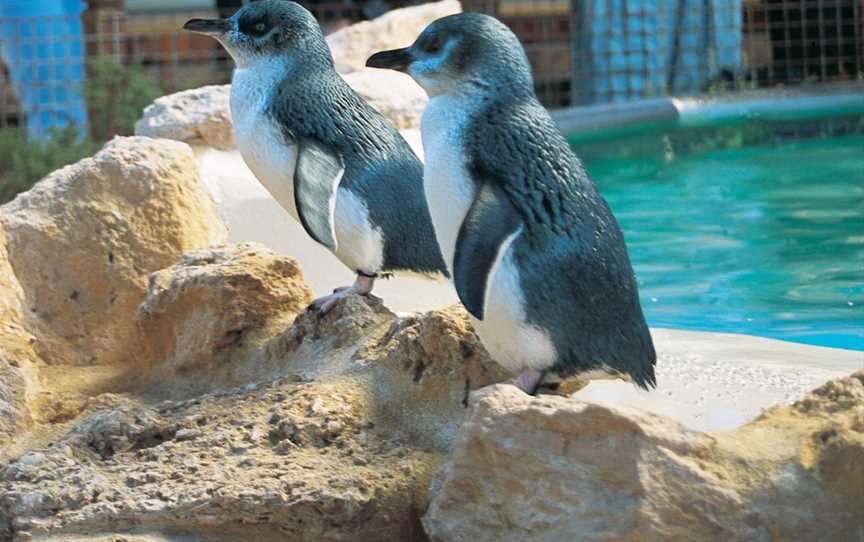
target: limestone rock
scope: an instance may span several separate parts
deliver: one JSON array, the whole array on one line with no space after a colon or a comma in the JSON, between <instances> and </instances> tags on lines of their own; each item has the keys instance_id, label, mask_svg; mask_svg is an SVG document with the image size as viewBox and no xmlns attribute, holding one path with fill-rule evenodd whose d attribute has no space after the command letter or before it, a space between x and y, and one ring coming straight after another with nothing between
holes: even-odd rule
<instances>
[{"instance_id":1,"label":"limestone rock","mask_svg":"<svg viewBox=\"0 0 864 542\"><path fill-rule=\"evenodd\" d=\"M0 209L0 220L6 232L9 260L22 288L29 321L38 323L36 351L51 363L130 363L135 356L138 338L133 316L144 295L148 273L171 265L183 252L223 241L226 230L199 180L193 154L187 145L172 141L133 137L113 139L96 155L56 171Z\"/></svg>"},{"instance_id":2,"label":"limestone rock","mask_svg":"<svg viewBox=\"0 0 864 542\"><path fill-rule=\"evenodd\" d=\"M606 407L559 397L530 398L510 386L493 386L474 394L467 419L453 449L433 484L431 503L422 523L433 541L466 540L658 540L856 540L864 530L864 469L859 468L864 451L864 371L847 378L827 384L793 405L774 408L760 418L734 432L711 434L692 432L667 419L631 409Z\"/></svg>"},{"instance_id":3,"label":"limestone rock","mask_svg":"<svg viewBox=\"0 0 864 542\"><path fill-rule=\"evenodd\" d=\"M10 440L30 422L30 413L26 403L27 393L27 381L21 366L22 362L8 352L0 346L0 446L4 445Z\"/></svg>"},{"instance_id":4,"label":"limestone rock","mask_svg":"<svg viewBox=\"0 0 864 542\"><path fill-rule=\"evenodd\" d=\"M423 540L417 517L425 502L425 489L440 457L391 438L387 430L373 421L366 392L351 381L311 382L290 377L274 381L256 390L204 395L185 401L167 401L154 408L127 403L94 413L59 443L0 467L0 483L7 489L0 493L0 537L11 534L32 536L100 531L136 524L152 531L197 533L196 539L211 540L217 531L228 539L350 540L400 541Z\"/></svg>"},{"instance_id":5,"label":"limestone rock","mask_svg":"<svg viewBox=\"0 0 864 542\"><path fill-rule=\"evenodd\" d=\"M350 296L336 304L325 316L311 310L299 315L288 329L272 341L270 347L271 356L282 357L289 354L296 354L298 349L314 349L301 355L305 356L318 356L323 348L329 351L347 349L353 352L364 344L384 326L386 327L395 315L385 307L379 298L373 297Z\"/></svg>"},{"instance_id":6,"label":"limestone rock","mask_svg":"<svg viewBox=\"0 0 864 542\"><path fill-rule=\"evenodd\" d=\"M278 255L260 245L250 243L204 249L185 254L175 266L152 273L144 301L139 308L137 318L144 332L150 339L153 359L176 370L213 369L222 365L244 341L274 319L282 321L306 309L313 297L295 260Z\"/></svg>"},{"instance_id":7,"label":"limestone rock","mask_svg":"<svg viewBox=\"0 0 864 542\"><path fill-rule=\"evenodd\" d=\"M7 242L5 232L0 222L0 322L20 322L22 319L22 310L23 292L16 276L11 266L6 245ZM4 326L0 331L7 331Z\"/></svg>"},{"instance_id":8,"label":"limestone rock","mask_svg":"<svg viewBox=\"0 0 864 542\"><path fill-rule=\"evenodd\" d=\"M234 147L234 143L229 106L230 85L212 85L179 92L161 97L143 110L143 117L135 124L135 135L171 139L193 143L199 143L219 149L229 149Z\"/></svg>"},{"instance_id":9,"label":"limestone rock","mask_svg":"<svg viewBox=\"0 0 864 542\"><path fill-rule=\"evenodd\" d=\"M426 93L408 75L389 70L363 69L344 75L345 81L363 98L399 129L419 128L421 116L428 100Z\"/></svg>"},{"instance_id":10,"label":"limestone rock","mask_svg":"<svg viewBox=\"0 0 864 542\"><path fill-rule=\"evenodd\" d=\"M379 415L401 430L411 440L439 450L450 449L465 414L469 392L490 384L502 381L511 376L502 367L492 360L471 328L467 314L461 306L454 306L444 310L428 312L420 315L403 317L393 321L385 334L379 340L369 343L356 357L373 368L372 387Z\"/></svg>"},{"instance_id":11,"label":"limestone rock","mask_svg":"<svg viewBox=\"0 0 864 542\"><path fill-rule=\"evenodd\" d=\"M269 539L400 542L425 540L418 519L427 505L427 489L465 411L465 391L498 379L496 368L482 350L461 308L397 318L376 299L352 295L339 302L328 315L302 311L286 329L282 322L308 303L308 292L293 261L252 245L200 250L184 256L177 265L154 274L148 296L139 313L146 336L165 343L158 352L183 364L184 372L152 382L129 395L103 394L90 399L80 418L50 446L31 449L0 466L0 536L33 537L105 532L133 524L155 534L184 531L209 541L217 531L229 539ZM227 322L237 318L231 303L241 304L240 321L268 320L257 333L257 349L232 356L229 363L254 367L233 385L220 378L220 354L180 357L179 345L213 341L222 336L206 323L222 312ZM178 381L197 381L198 386L178 386ZM428 429L435 435L414 438Z\"/></svg>"},{"instance_id":12,"label":"limestone rock","mask_svg":"<svg viewBox=\"0 0 864 542\"><path fill-rule=\"evenodd\" d=\"M412 43L427 25L436 19L463 11L458 0L442 0L436 2L389 11L378 18L348 26L329 35L326 39L334 58L337 71L344 74L363 69L367 58L373 53L381 50L407 47Z\"/></svg>"},{"instance_id":13,"label":"limestone rock","mask_svg":"<svg viewBox=\"0 0 864 542\"><path fill-rule=\"evenodd\" d=\"M4 231L0 224L0 446L30 421L30 413L26 403L28 374L31 370L31 364L35 357L32 347L33 338L23 325L24 319L22 309L23 293L9 262Z\"/></svg>"}]
</instances>

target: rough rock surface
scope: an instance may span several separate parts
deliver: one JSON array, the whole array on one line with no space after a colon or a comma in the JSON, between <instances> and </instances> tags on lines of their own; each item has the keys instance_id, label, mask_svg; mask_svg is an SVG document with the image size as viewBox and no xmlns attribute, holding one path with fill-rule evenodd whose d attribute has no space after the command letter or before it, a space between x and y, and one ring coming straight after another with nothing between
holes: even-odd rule
<instances>
[{"instance_id":1,"label":"rough rock surface","mask_svg":"<svg viewBox=\"0 0 864 542\"><path fill-rule=\"evenodd\" d=\"M0 209L0 220L6 232L9 261L22 287L29 323L38 326L35 349L49 363L102 364L134 361L139 334L132 317L144 296L148 273L171 265L183 252L223 241L227 232L198 178L193 153L187 145L173 141L137 137L113 139L96 155L56 171Z\"/></svg>"},{"instance_id":2,"label":"rough rock surface","mask_svg":"<svg viewBox=\"0 0 864 542\"><path fill-rule=\"evenodd\" d=\"M200 370L215 370L243 352L237 352L268 325L289 324L284 320L304 310L313 298L294 259L279 255L260 245L249 243L209 248L185 254L175 266L151 274L145 300L139 308L137 317L143 332L148 337L153 362L166 365L177 371Z\"/></svg>"},{"instance_id":3,"label":"rough rock surface","mask_svg":"<svg viewBox=\"0 0 864 542\"><path fill-rule=\"evenodd\" d=\"M438 449L449 449L456 436L467 405L470 391L506 379L511 376L490 358L473 332L464 309L455 306L441 311L432 311L421 316L408 316L392 321L388 330L381 338L367 345L358 357L373 365L372 382L377 411L382 418L395 421L405 435L414 442Z\"/></svg>"},{"instance_id":4,"label":"rough rock surface","mask_svg":"<svg viewBox=\"0 0 864 542\"><path fill-rule=\"evenodd\" d=\"M300 312L289 326L285 319L304 309L311 295L293 261L251 244L194 251L172 267L153 274L147 297L138 314L139 324L156 343L151 366L141 368L155 376L121 392L103 392L88 398L76 420L47 444L30 447L0 468L0 539L122 532L133 524L161 536L171 532L191 533L196 539L353 540L408 541L425 539L419 525L431 477L451 443L464 412L467 392L505 377L486 355L469 326L465 313L457 308L399 318L376 299L350 296L325 316L309 311ZM235 325L257 327L236 335L225 332ZM219 315L232 324L218 327Z\"/></svg>"},{"instance_id":5,"label":"rough rock surface","mask_svg":"<svg viewBox=\"0 0 864 542\"><path fill-rule=\"evenodd\" d=\"M433 484L431 504L422 522L432 540L514 541L519 540L743 540L860 540L864 530L864 370L842 380L831 381L790 406L775 407L756 420L734 432L710 434L689 431L669 419L625 408L613 408L557 397L528 398L510 386L493 386L477 393L454 449Z\"/></svg>"},{"instance_id":6,"label":"rough rock surface","mask_svg":"<svg viewBox=\"0 0 864 542\"><path fill-rule=\"evenodd\" d=\"M35 355L32 349L33 338L22 325L24 319L22 310L23 292L9 262L4 231L0 223L0 446L30 422L30 413L26 401L28 376L31 372Z\"/></svg>"},{"instance_id":7,"label":"rough rock surface","mask_svg":"<svg viewBox=\"0 0 864 542\"><path fill-rule=\"evenodd\" d=\"M155 530L190 532L208 540L208 530L233 540L271 539L294 540L420 540L416 509L423 505L423 488L438 461L433 454L401 446L375 427L366 410L361 391L341 383L308 383L290 378L272 382L258 390L207 395L180 402L164 402L153 406L124 401L108 410L97 411L76 427L68 437L49 448L28 453L3 469L0 476L8 488L0 497L0 534L17 537L68 532L122 530L136 524Z\"/></svg>"},{"instance_id":8,"label":"rough rock surface","mask_svg":"<svg viewBox=\"0 0 864 542\"><path fill-rule=\"evenodd\" d=\"M219 149L229 149L235 146L231 123L229 103L230 85L212 85L184 91L161 97L144 109L142 118L135 125L135 135L184 141L194 144L198 143Z\"/></svg>"},{"instance_id":9,"label":"rough rock surface","mask_svg":"<svg viewBox=\"0 0 864 542\"><path fill-rule=\"evenodd\" d=\"M337 71L344 74L363 69L367 58L373 53L381 50L405 47L411 44L428 24L439 18L463 11L458 0L443 0L436 2L389 11L380 17L343 28L327 36L326 40L333 54Z\"/></svg>"},{"instance_id":10,"label":"rough rock surface","mask_svg":"<svg viewBox=\"0 0 864 542\"><path fill-rule=\"evenodd\" d=\"M400 130L411 128L419 128L422 114L428 100L426 93L408 75L393 71L383 70L363 69L344 75L345 80L354 90Z\"/></svg>"}]
</instances>

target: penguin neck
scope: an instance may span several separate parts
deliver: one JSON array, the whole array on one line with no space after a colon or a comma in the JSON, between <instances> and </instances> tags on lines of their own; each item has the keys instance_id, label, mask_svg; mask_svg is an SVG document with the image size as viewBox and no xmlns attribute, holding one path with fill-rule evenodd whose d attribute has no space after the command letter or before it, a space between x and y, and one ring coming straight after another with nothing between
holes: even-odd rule
<instances>
[{"instance_id":1,"label":"penguin neck","mask_svg":"<svg viewBox=\"0 0 864 542\"><path fill-rule=\"evenodd\" d=\"M262 89L270 89L286 80L294 80L305 79L317 74L335 72L333 61L328 52L324 54L313 50L306 50L302 54L292 55L273 55L261 56L247 61L242 64L238 63L233 74L232 83L244 80L249 85Z\"/></svg>"},{"instance_id":2,"label":"penguin neck","mask_svg":"<svg viewBox=\"0 0 864 542\"><path fill-rule=\"evenodd\" d=\"M450 109L457 109L468 115L491 104L514 104L536 102L536 98L532 90L519 87L515 88L487 84L479 85L472 82L467 82L450 87L445 93L430 95L430 103L436 102Z\"/></svg>"},{"instance_id":3,"label":"penguin neck","mask_svg":"<svg viewBox=\"0 0 864 542\"><path fill-rule=\"evenodd\" d=\"M436 100L440 102L447 102L454 105L458 105L460 109L468 110L472 110L480 106L491 98L492 94L488 85L472 81L464 81L449 87L445 92L430 94L430 100Z\"/></svg>"},{"instance_id":4,"label":"penguin neck","mask_svg":"<svg viewBox=\"0 0 864 542\"><path fill-rule=\"evenodd\" d=\"M287 78L294 78L294 61L290 57L266 56L236 67L232 75L231 103L233 115L260 110L260 106L264 105L277 85Z\"/></svg>"},{"instance_id":5,"label":"penguin neck","mask_svg":"<svg viewBox=\"0 0 864 542\"><path fill-rule=\"evenodd\" d=\"M320 40L308 39L293 45L290 49L268 54L245 54L241 51L236 51L226 47L235 62L236 70L250 70L257 72L273 69L281 70L286 76L293 72L306 71L335 70L335 64L331 54L322 37Z\"/></svg>"}]
</instances>

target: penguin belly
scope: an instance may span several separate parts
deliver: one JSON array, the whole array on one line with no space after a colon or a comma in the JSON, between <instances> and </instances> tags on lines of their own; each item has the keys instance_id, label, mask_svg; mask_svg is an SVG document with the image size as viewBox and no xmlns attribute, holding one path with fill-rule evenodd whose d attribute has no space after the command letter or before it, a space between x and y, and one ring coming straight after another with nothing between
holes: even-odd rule
<instances>
[{"instance_id":1,"label":"penguin belly","mask_svg":"<svg viewBox=\"0 0 864 542\"><path fill-rule=\"evenodd\" d=\"M294 173L297 161L298 148L286 140L283 131L273 116L267 113L267 97L272 84L267 82L267 77L255 78L250 71L237 69L232 80L231 107L236 144L245 162L255 176L281 206L299 222L299 217L294 194ZM381 229L371 223L367 206L361 198L345 186L340 186L337 192L334 217L337 248L334 254L344 264L352 270L373 274L380 270L383 262L384 240Z\"/></svg>"},{"instance_id":2,"label":"penguin belly","mask_svg":"<svg viewBox=\"0 0 864 542\"><path fill-rule=\"evenodd\" d=\"M436 97L429 102L423 116L422 133L426 159L424 170L424 190L438 241L448 269L453 277L455 252L460 228L475 197L475 184L465 166L466 162L461 135L469 117L464 106L445 96ZM492 358L511 372L518 373L527 369L543 370L552 366L557 359L557 352L548 334L527 321L523 293L518 270L513 257L512 242L500 253L487 278L486 301L483 321L470 317L475 330Z\"/></svg>"},{"instance_id":3,"label":"penguin belly","mask_svg":"<svg viewBox=\"0 0 864 542\"><path fill-rule=\"evenodd\" d=\"M297 147L286 141L283 131L276 121L268 112L270 96L281 79L281 65L265 62L256 69L234 69L230 94L230 106L235 142L246 164L258 180L282 207L288 211L295 219L299 220L294 197L293 176L297 159Z\"/></svg>"},{"instance_id":4,"label":"penguin belly","mask_svg":"<svg viewBox=\"0 0 864 542\"><path fill-rule=\"evenodd\" d=\"M359 270L372 275L380 269L383 263L384 241L381 230L373 225L370 220L367 206L363 200L348 188L340 187L337 192L334 217L337 248L334 254L343 263L353 271ZM297 149L295 145L285 144L280 132L262 122L255 138L245 144L241 143L241 138L237 138L238 144L245 161L259 181L282 207L284 208L299 222L298 213L294 197L293 174L297 156Z\"/></svg>"},{"instance_id":5,"label":"penguin belly","mask_svg":"<svg viewBox=\"0 0 864 542\"><path fill-rule=\"evenodd\" d=\"M512 247L508 247L503 255L491 270L487 284L485 309L483 321L470 317L475 330L492 358L511 372L518 373L528 369L543 370L550 368L557 360L557 352L551 339L545 331L527 321L525 307L525 297L522 287L519 273L512 254Z\"/></svg>"},{"instance_id":6,"label":"penguin belly","mask_svg":"<svg viewBox=\"0 0 864 542\"><path fill-rule=\"evenodd\" d=\"M337 193L335 215L335 230L337 242L336 257L352 270L372 275L382 269L384 258L384 237L381 229L371 222L367 206L363 199L349 189L341 186Z\"/></svg>"},{"instance_id":7,"label":"penguin belly","mask_svg":"<svg viewBox=\"0 0 864 542\"><path fill-rule=\"evenodd\" d=\"M258 180L274 198L295 220L299 220L294 193L294 181L293 176L297 160L297 146L285 142L280 130L269 120L262 116L257 124L257 129L243 130L245 123L235 124L235 138L237 146L246 164Z\"/></svg>"}]
</instances>

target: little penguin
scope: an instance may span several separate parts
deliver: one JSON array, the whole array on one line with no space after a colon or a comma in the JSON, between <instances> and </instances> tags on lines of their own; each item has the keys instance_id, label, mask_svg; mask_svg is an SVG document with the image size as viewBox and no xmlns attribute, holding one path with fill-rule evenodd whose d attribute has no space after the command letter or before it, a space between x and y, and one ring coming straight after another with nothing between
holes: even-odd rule
<instances>
[{"instance_id":1,"label":"little penguin","mask_svg":"<svg viewBox=\"0 0 864 542\"><path fill-rule=\"evenodd\" d=\"M331 250L340 261L358 274L353 286L340 288L312 304L323 313L329 311L337 300L351 293L370 294L377 275L403 271L434 277L448 274L437 242L422 187L422 165L396 129L348 86L338 74L320 27L310 12L295 2L284 0L265 0L245 5L228 19L191 19L183 29L215 37L235 61L230 94L230 107L237 147L249 168L280 205L288 211L314 240Z\"/></svg>"},{"instance_id":2,"label":"little penguin","mask_svg":"<svg viewBox=\"0 0 864 542\"><path fill-rule=\"evenodd\" d=\"M421 127L425 158L424 188L435 232L461 302L469 312L477 334L492 357L517 376L514 384L531 395L541 386L555 387L564 378L601 371L628 378L644 389L655 386L655 350L640 305L636 283L622 233L610 209L551 118L535 96L529 62L517 37L499 20L477 13L464 13L440 18L429 25L409 48L378 52L367 59L367 66L408 72L431 97L422 115Z\"/></svg>"}]
</instances>

